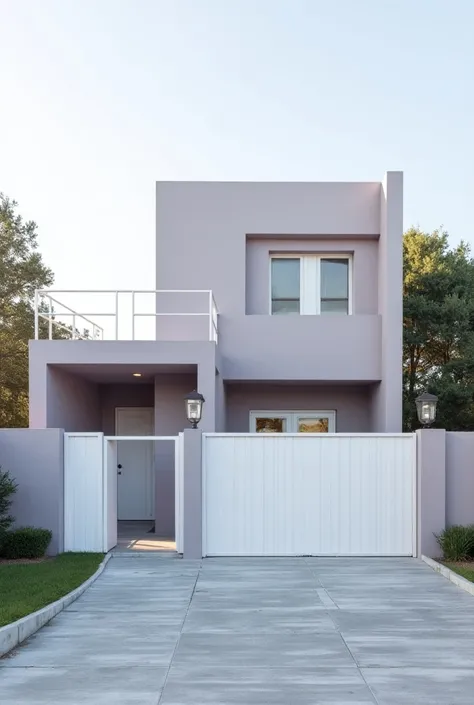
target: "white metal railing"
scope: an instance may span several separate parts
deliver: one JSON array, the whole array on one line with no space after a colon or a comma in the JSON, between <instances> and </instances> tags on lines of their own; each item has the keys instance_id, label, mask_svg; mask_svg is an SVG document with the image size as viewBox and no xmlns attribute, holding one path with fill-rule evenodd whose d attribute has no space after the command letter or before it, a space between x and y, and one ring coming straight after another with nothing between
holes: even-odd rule
<instances>
[{"instance_id":1,"label":"white metal railing","mask_svg":"<svg viewBox=\"0 0 474 705\"><path fill-rule=\"evenodd\" d=\"M61 290L39 289L35 291L34 307L35 323L35 339L43 339L67 338L79 340L156 340L158 331L156 320L160 317L208 317L208 327L204 338L193 333L186 339L186 333L182 328L177 339L184 340L204 339L218 343L218 311L212 290ZM158 310L162 308L175 308L179 297L193 301L187 306L188 310ZM152 305L148 311L140 310L140 300L144 297L152 297ZM173 331L169 330L164 337L158 336L160 340L173 340ZM163 306L160 302L160 297L168 297L167 305ZM148 322L144 329L137 330L142 321ZM105 306L108 310L98 310Z\"/></svg>"}]
</instances>

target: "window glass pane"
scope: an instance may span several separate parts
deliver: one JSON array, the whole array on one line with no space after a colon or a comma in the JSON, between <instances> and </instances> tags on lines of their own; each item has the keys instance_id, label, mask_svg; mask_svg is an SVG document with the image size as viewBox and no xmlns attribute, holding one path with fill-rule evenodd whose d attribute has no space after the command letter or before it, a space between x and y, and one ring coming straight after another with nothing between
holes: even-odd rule
<instances>
[{"instance_id":1,"label":"window glass pane","mask_svg":"<svg viewBox=\"0 0 474 705\"><path fill-rule=\"evenodd\" d=\"M300 259L273 258L271 264L271 285L272 299L294 299L299 300L300 296Z\"/></svg>"},{"instance_id":2,"label":"window glass pane","mask_svg":"<svg viewBox=\"0 0 474 705\"><path fill-rule=\"evenodd\" d=\"M286 300L272 300L272 314L285 314L294 313L299 314L300 310L300 304L299 300L294 300L290 301Z\"/></svg>"},{"instance_id":3,"label":"window glass pane","mask_svg":"<svg viewBox=\"0 0 474 705\"><path fill-rule=\"evenodd\" d=\"M348 314L348 301L343 299L335 300L328 299L326 300L321 300L321 314Z\"/></svg>"},{"instance_id":4,"label":"window glass pane","mask_svg":"<svg viewBox=\"0 0 474 705\"><path fill-rule=\"evenodd\" d=\"M286 433L286 418L265 418L258 417L256 420L256 433Z\"/></svg>"},{"instance_id":5,"label":"window glass pane","mask_svg":"<svg viewBox=\"0 0 474 705\"><path fill-rule=\"evenodd\" d=\"M349 263L348 259L321 259L321 299L335 299L339 298L348 299L348 279Z\"/></svg>"},{"instance_id":6,"label":"window glass pane","mask_svg":"<svg viewBox=\"0 0 474 705\"><path fill-rule=\"evenodd\" d=\"M301 416L298 420L298 433L328 433L329 429L329 419L321 417L319 418L301 418Z\"/></svg>"}]
</instances>

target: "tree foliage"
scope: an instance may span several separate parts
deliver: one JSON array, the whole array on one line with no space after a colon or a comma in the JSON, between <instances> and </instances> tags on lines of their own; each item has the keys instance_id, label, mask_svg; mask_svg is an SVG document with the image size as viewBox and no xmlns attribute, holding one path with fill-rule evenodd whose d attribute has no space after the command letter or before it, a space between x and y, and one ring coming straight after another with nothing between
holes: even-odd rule
<instances>
[{"instance_id":1,"label":"tree foliage","mask_svg":"<svg viewBox=\"0 0 474 705\"><path fill-rule=\"evenodd\" d=\"M17 203L0 193L0 427L22 427L28 425L28 340L34 336L34 317L33 302L35 289L50 286L53 281L52 272L43 262L37 247L37 225L32 221L24 221L17 211Z\"/></svg>"},{"instance_id":2,"label":"tree foliage","mask_svg":"<svg viewBox=\"0 0 474 705\"><path fill-rule=\"evenodd\" d=\"M474 264L468 244L462 243L453 249L449 248L448 235L444 230L426 234L416 227L405 232L403 245L404 265L404 423L406 431L418 427L414 400L424 389L439 396L437 424L449 430L474 430Z\"/></svg>"},{"instance_id":3,"label":"tree foliage","mask_svg":"<svg viewBox=\"0 0 474 705\"><path fill-rule=\"evenodd\" d=\"M17 489L17 485L13 479L12 479L7 471L3 471L0 465L0 539L2 538L5 531L9 529L14 520L12 516L9 513L10 508L13 500L13 496Z\"/></svg>"},{"instance_id":4,"label":"tree foliage","mask_svg":"<svg viewBox=\"0 0 474 705\"><path fill-rule=\"evenodd\" d=\"M24 221L17 211L17 203L0 192L0 427L28 427L28 341L34 337L34 290L50 287L53 282L53 273L43 262L37 243L37 225L32 221ZM52 320L56 323L52 327L52 338L59 339L71 338L74 331L75 337L90 337L89 331L74 329L53 315ZM38 323L40 338L49 338L49 319L40 317ZM49 313L46 303L39 302L39 312Z\"/></svg>"}]
</instances>

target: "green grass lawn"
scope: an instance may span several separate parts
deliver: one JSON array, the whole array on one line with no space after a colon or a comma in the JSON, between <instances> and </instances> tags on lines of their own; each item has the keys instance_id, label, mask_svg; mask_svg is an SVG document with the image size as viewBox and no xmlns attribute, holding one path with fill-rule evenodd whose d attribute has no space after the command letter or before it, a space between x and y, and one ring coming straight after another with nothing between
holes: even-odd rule
<instances>
[{"instance_id":1,"label":"green grass lawn","mask_svg":"<svg viewBox=\"0 0 474 705\"><path fill-rule=\"evenodd\" d=\"M471 566L464 563L460 565L460 564L449 562L443 563L450 569L468 580L474 583L474 562Z\"/></svg>"},{"instance_id":2,"label":"green grass lawn","mask_svg":"<svg viewBox=\"0 0 474 705\"><path fill-rule=\"evenodd\" d=\"M77 587L93 574L96 570L103 558L103 554L79 553L65 553L52 559L37 563L17 564L0 564L0 627L15 621L55 601Z\"/></svg>"}]
</instances>

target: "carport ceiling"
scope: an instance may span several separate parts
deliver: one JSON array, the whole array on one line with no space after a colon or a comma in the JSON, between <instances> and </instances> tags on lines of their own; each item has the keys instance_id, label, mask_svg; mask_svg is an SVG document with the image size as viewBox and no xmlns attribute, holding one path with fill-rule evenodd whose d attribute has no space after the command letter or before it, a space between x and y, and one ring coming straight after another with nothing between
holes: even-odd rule
<instances>
[{"instance_id":1,"label":"carport ceiling","mask_svg":"<svg viewBox=\"0 0 474 705\"><path fill-rule=\"evenodd\" d=\"M178 365L168 364L154 365L146 364L142 365L138 364L131 365L117 364L62 364L60 365L51 365L51 367L57 368L67 373L91 382L102 384L127 383L132 384L148 384L152 383L156 375L177 375L187 374L192 375L197 373L197 365ZM135 377L133 373L140 373L142 377Z\"/></svg>"}]
</instances>

